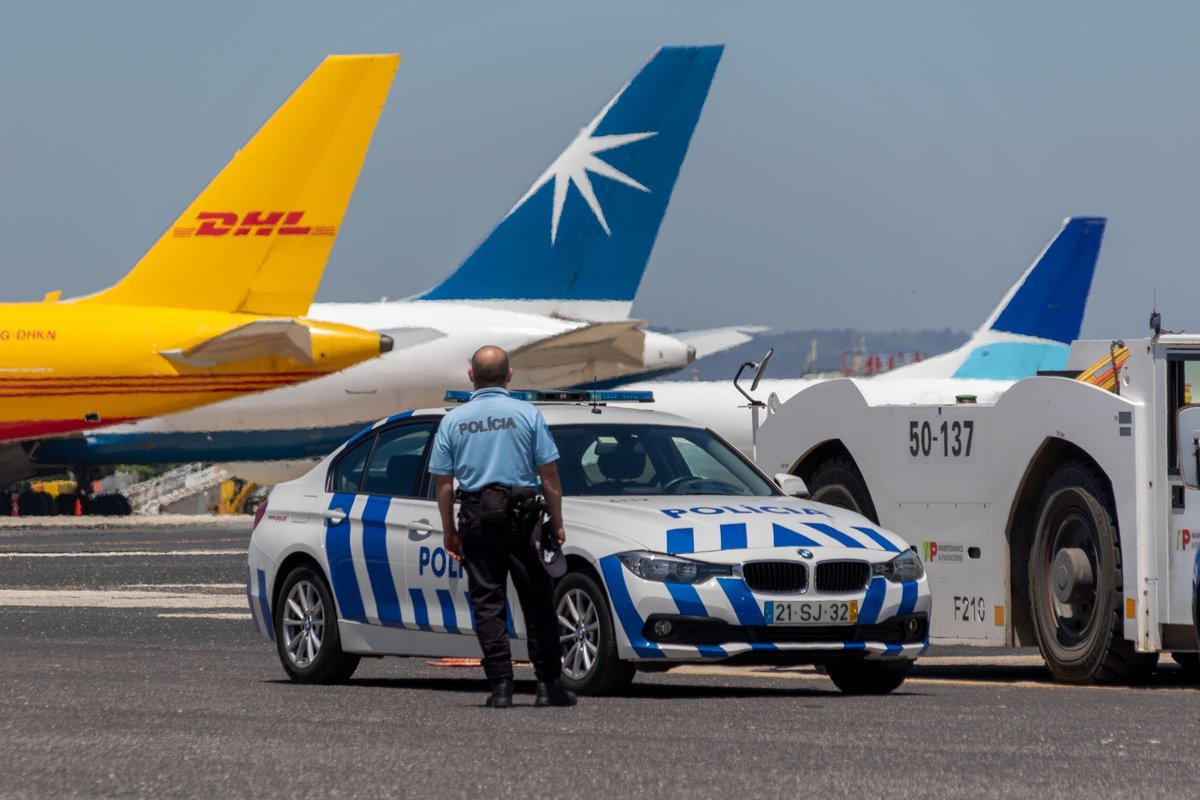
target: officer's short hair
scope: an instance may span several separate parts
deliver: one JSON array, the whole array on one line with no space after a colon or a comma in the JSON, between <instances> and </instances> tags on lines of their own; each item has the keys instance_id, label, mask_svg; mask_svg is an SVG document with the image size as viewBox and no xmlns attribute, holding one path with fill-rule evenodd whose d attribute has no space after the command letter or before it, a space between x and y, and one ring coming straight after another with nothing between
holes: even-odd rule
<instances>
[{"instance_id":1,"label":"officer's short hair","mask_svg":"<svg viewBox=\"0 0 1200 800\"><path fill-rule=\"evenodd\" d=\"M478 349L472 356L471 365L474 377L474 383L479 386L503 385L507 380L510 367L508 354L501 348L494 346L485 346Z\"/></svg>"}]
</instances>

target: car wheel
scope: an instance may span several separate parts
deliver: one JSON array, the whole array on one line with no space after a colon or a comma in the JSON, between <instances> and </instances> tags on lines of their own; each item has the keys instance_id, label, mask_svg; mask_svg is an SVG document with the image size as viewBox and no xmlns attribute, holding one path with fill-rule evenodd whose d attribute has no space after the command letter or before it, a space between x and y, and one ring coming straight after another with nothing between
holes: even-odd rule
<instances>
[{"instance_id":1,"label":"car wheel","mask_svg":"<svg viewBox=\"0 0 1200 800\"><path fill-rule=\"evenodd\" d=\"M824 460L816 469L808 485L812 501L843 508L859 514L878 524L878 516L862 474L853 460L845 455Z\"/></svg>"},{"instance_id":2,"label":"car wheel","mask_svg":"<svg viewBox=\"0 0 1200 800\"><path fill-rule=\"evenodd\" d=\"M828 675L839 690L846 694L859 695L880 695L890 693L902 685L913 665L913 661L894 662L878 661L860 661L841 664L829 664L826 668Z\"/></svg>"},{"instance_id":3,"label":"car wheel","mask_svg":"<svg viewBox=\"0 0 1200 800\"><path fill-rule=\"evenodd\" d=\"M1029 562L1029 589L1034 626L1040 651L1055 679L1072 683L1132 681L1146 677L1156 659L1153 654L1139 654L1124 637L1123 577L1113 502L1100 472L1086 461L1070 461L1058 467L1050 477L1039 502L1036 527Z\"/></svg>"},{"instance_id":4,"label":"car wheel","mask_svg":"<svg viewBox=\"0 0 1200 800\"><path fill-rule=\"evenodd\" d=\"M285 671L292 680L303 683L335 683L349 679L357 667L360 657L341 650L335 606L325 578L311 566L299 566L288 574L280 592L274 615L274 623L278 653Z\"/></svg>"},{"instance_id":5,"label":"car wheel","mask_svg":"<svg viewBox=\"0 0 1200 800\"><path fill-rule=\"evenodd\" d=\"M619 692L630 686L636 671L635 665L619 660L611 615L606 595L593 578L584 572L571 572L558 581L555 592L555 601L563 660L563 683L578 694L599 695Z\"/></svg>"}]
</instances>

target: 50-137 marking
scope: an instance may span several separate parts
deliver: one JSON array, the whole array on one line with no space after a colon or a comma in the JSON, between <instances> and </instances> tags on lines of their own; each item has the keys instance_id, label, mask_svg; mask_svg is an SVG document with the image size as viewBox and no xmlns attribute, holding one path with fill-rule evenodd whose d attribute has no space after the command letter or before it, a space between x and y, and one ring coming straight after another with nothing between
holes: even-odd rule
<instances>
[{"instance_id":1,"label":"50-137 marking","mask_svg":"<svg viewBox=\"0 0 1200 800\"><path fill-rule=\"evenodd\" d=\"M975 424L973 420L943 420L939 423L927 421L910 420L909 425L909 452L911 456L926 458L936 454L936 445L940 442L942 451L941 456L945 458L971 458Z\"/></svg>"}]
</instances>

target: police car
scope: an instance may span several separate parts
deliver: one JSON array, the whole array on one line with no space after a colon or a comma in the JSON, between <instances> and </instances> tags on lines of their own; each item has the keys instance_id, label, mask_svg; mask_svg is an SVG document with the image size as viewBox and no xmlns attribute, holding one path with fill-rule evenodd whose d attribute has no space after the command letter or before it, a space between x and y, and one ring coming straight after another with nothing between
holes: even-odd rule
<instances>
[{"instance_id":1,"label":"police car","mask_svg":"<svg viewBox=\"0 0 1200 800\"><path fill-rule=\"evenodd\" d=\"M845 693L886 693L898 687L928 642L930 594L920 559L904 540L849 511L808 501L801 481L793 476L768 477L715 434L684 418L618 403L650 401L647 392L512 392L539 402L559 448L568 571L555 585L566 685L580 693L611 693L627 687L637 671L682 662L734 660L818 664ZM285 672L297 682L331 682L349 679L362 656L478 657L464 569L443 550L440 519L426 465L435 430L448 408L404 412L380 421L351 439L302 478L276 486L258 512L249 550L248 598L258 632L275 642ZM509 629L515 659L526 659L525 627L511 586Z\"/></svg>"}]
</instances>

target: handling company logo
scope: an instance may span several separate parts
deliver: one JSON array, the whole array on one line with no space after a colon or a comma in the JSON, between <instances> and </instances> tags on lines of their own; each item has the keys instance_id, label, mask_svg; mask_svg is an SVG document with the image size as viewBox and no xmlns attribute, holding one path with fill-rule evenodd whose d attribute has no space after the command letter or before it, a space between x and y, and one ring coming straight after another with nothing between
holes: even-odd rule
<instances>
[{"instance_id":1,"label":"handling company logo","mask_svg":"<svg viewBox=\"0 0 1200 800\"><path fill-rule=\"evenodd\" d=\"M1174 532L1173 539L1174 549L1184 551L1195 550L1200 549L1200 536L1188 529L1179 529Z\"/></svg>"},{"instance_id":2,"label":"handling company logo","mask_svg":"<svg viewBox=\"0 0 1200 800\"><path fill-rule=\"evenodd\" d=\"M922 542L923 558L924 562L964 563L965 548L962 544L931 541Z\"/></svg>"},{"instance_id":3,"label":"handling company logo","mask_svg":"<svg viewBox=\"0 0 1200 800\"><path fill-rule=\"evenodd\" d=\"M180 226L173 229L173 238L237 236L269 236L274 233L283 236L336 236L337 226L319 226L301 225L305 212L301 211L249 211L242 215L236 212L197 212L196 219L199 224L195 227Z\"/></svg>"}]
</instances>

